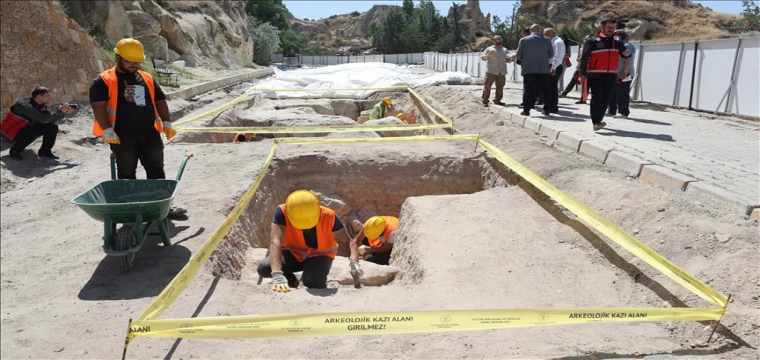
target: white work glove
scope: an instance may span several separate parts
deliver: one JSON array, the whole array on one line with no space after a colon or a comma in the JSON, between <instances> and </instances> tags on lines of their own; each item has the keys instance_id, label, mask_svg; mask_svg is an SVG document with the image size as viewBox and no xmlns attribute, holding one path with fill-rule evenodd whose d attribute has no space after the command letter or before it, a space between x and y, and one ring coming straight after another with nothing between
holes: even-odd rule
<instances>
[{"instance_id":1,"label":"white work glove","mask_svg":"<svg viewBox=\"0 0 760 360\"><path fill-rule=\"evenodd\" d=\"M165 121L162 122L163 127L163 131L167 138L169 140L175 136L177 132L173 127L172 128L171 122Z\"/></svg>"},{"instance_id":2,"label":"white work glove","mask_svg":"<svg viewBox=\"0 0 760 360\"><path fill-rule=\"evenodd\" d=\"M270 274L272 274L272 290L279 292L289 292L290 289L287 278L284 275L282 271L274 271Z\"/></svg>"},{"instance_id":3,"label":"white work glove","mask_svg":"<svg viewBox=\"0 0 760 360\"><path fill-rule=\"evenodd\" d=\"M104 142L111 144L120 144L120 140L118 136L114 131L113 128L109 127L110 128L106 128L103 132L103 138Z\"/></svg>"},{"instance_id":4,"label":"white work glove","mask_svg":"<svg viewBox=\"0 0 760 360\"><path fill-rule=\"evenodd\" d=\"M358 249L359 255L363 256L364 255L366 254L369 247L365 245L360 245Z\"/></svg>"},{"instance_id":5,"label":"white work glove","mask_svg":"<svg viewBox=\"0 0 760 360\"><path fill-rule=\"evenodd\" d=\"M355 270L356 270L358 277L361 278L364 274L364 273L358 261L356 262L355 262L352 260L350 260L353 267L352 271Z\"/></svg>"}]
</instances>

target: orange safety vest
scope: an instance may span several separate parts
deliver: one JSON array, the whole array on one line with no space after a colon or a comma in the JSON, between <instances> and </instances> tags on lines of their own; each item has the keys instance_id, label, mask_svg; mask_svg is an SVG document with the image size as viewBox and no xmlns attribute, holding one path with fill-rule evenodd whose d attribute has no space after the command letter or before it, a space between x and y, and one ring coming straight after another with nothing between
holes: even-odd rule
<instances>
[{"instance_id":1,"label":"orange safety vest","mask_svg":"<svg viewBox=\"0 0 760 360\"><path fill-rule=\"evenodd\" d=\"M116 72L116 66L99 74L108 88L108 99L106 103L106 111L111 127L115 127L118 101L119 95L118 91L119 87ZM154 127L160 134L163 129L162 122L155 104L154 81L151 75L145 71L138 70L137 72L143 79L148 90L151 102L154 108ZM93 126L93 134L96 136L103 136L103 130L96 119Z\"/></svg>"},{"instance_id":2,"label":"orange safety vest","mask_svg":"<svg viewBox=\"0 0 760 360\"><path fill-rule=\"evenodd\" d=\"M318 244L316 249L307 246L303 234L303 230L295 228L286 220L285 230L283 242L283 249L290 251L299 262L303 262L305 259L318 256L327 256L334 260L337 253L338 247L335 241L332 230L335 220L335 212L323 206L320 206L321 211L319 220L315 228L309 231L316 231ZM287 212L286 207L283 203L280 207L287 220Z\"/></svg>"},{"instance_id":3,"label":"orange safety vest","mask_svg":"<svg viewBox=\"0 0 760 360\"><path fill-rule=\"evenodd\" d=\"M378 247L386 243L392 233L398 228L399 220L398 218L389 216L382 216L386 223L385 231L380 238L372 239L368 239L369 244L373 247Z\"/></svg>"},{"instance_id":4,"label":"orange safety vest","mask_svg":"<svg viewBox=\"0 0 760 360\"><path fill-rule=\"evenodd\" d=\"M616 43L621 40L616 35L611 38L606 38L599 31L594 38L590 57L589 57L586 74L618 74L618 66L620 54L618 49L616 49ZM604 44L603 48L599 48L597 47L599 43ZM611 40L611 46L606 43Z\"/></svg>"}]
</instances>

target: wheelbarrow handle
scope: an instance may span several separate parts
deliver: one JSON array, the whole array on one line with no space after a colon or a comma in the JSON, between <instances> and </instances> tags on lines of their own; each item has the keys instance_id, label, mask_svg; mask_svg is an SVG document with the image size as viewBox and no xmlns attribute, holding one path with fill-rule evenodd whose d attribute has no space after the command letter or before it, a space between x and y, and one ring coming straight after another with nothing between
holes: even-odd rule
<instances>
[{"instance_id":1,"label":"wheelbarrow handle","mask_svg":"<svg viewBox=\"0 0 760 360\"><path fill-rule=\"evenodd\" d=\"M179 182L183 174L187 161L194 156L192 153L187 153L181 165L177 174L176 179Z\"/></svg>"}]
</instances>

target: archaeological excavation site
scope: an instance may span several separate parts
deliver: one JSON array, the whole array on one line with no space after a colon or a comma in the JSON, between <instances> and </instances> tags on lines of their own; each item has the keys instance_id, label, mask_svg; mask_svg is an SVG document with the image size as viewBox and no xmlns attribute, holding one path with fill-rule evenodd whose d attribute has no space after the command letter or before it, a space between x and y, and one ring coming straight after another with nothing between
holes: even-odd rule
<instances>
[{"instance_id":1,"label":"archaeological excavation site","mask_svg":"<svg viewBox=\"0 0 760 360\"><path fill-rule=\"evenodd\" d=\"M59 121L54 160L37 156L38 138L23 153L23 162L11 159L9 142L2 142L2 309L1 358L79 359L126 358L397 359L749 359L756 358L760 332L757 206L736 200L725 191L755 178L744 162L715 160L705 153L725 154L728 141L700 152L677 132L709 132L718 123L739 142L749 142L731 131L757 128L745 120L635 102L631 118L609 118L604 132L593 132L586 105L562 97L559 114L521 116L522 86L516 79L507 81L502 105L482 106L482 79L461 71L437 70L425 65L379 62L402 55L360 55L368 62L353 62L305 65L281 62L268 66L253 65L254 45L246 29L243 2L128 1L95 3L92 11L68 1L28 5L53 17L50 24L79 39L69 57L87 59L88 69L81 75L67 59L55 69L79 75L73 89L51 92L55 101L80 101L79 110ZM116 146L93 132L94 112L84 97L87 81L113 65L91 36L103 32L103 44L122 38L114 30L127 28L109 17L120 8L136 33L160 31L142 36L148 53L160 43L178 56L170 63L184 66L177 86L161 84L176 135L161 133L164 179L148 179L140 157L135 179L117 178ZM2 34L4 47L41 34L21 29L30 19ZM269 257L273 249L289 252L284 265L302 268L278 272ZM307 205L289 205L288 197L298 190L308 190ZM20 95L20 82L4 75L3 102L7 88ZM325 286L307 286L307 272L326 276ZM318 209L311 224L296 228L298 216L307 218L311 208ZM86 30L62 13L67 10L89 24ZM387 253L387 262L370 262L373 251ZM2 2L4 22L11 8L26 6ZM174 207L187 212L169 218ZM269 263L269 277L259 273ZM658 126L646 134L640 127Z\"/></svg>"}]
</instances>

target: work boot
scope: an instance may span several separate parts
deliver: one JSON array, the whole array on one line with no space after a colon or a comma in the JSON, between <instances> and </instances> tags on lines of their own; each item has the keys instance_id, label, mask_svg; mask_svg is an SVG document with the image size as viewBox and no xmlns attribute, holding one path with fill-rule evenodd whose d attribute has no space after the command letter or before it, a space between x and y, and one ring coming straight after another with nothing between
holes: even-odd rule
<instances>
[{"instance_id":1,"label":"work boot","mask_svg":"<svg viewBox=\"0 0 760 360\"><path fill-rule=\"evenodd\" d=\"M183 218L187 212L187 210L179 207L171 207L169 211L167 218L174 219L179 218Z\"/></svg>"},{"instance_id":2,"label":"work boot","mask_svg":"<svg viewBox=\"0 0 760 360\"><path fill-rule=\"evenodd\" d=\"M503 106L506 104L500 101L494 101L495 106L496 105Z\"/></svg>"},{"instance_id":3,"label":"work boot","mask_svg":"<svg viewBox=\"0 0 760 360\"><path fill-rule=\"evenodd\" d=\"M600 130L606 126L606 123L604 122L602 122L598 124L594 124L593 127L594 131L596 131Z\"/></svg>"},{"instance_id":4,"label":"work boot","mask_svg":"<svg viewBox=\"0 0 760 360\"><path fill-rule=\"evenodd\" d=\"M20 152L19 152L12 150L11 150L9 154L11 157L17 160L23 160L23 157Z\"/></svg>"},{"instance_id":5,"label":"work boot","mask_svg":"<svg viewBox=\"0 0 760 360\"><path fill-rule=\"evenodd\" d=\"M299 280L298 279L294 274L290 274L290 276L288 276L287 274L285 275L288 281L288 286L293 289L298 287L300 284Z\"/></svg>"},{"instance_id":6,"label":"work boot","mask_svg":"<svg viewBox=\"0 0 760 360\"><path fill-rule=\"evenodd\" d=\"M523 110L520 114L520 115L525 116L530 116L530 110Z\"/></svg>"},{"instance_id":7,"label":"work boot","mask_svg":"<svg viewBox=\"0 0 760 360\"><path fill-rule=\"evenodd\" d=\"M567 97L567 93L562 92L559 96L559 98L563 98Z\"/></svg>"},{"instance_id":8,"label":"work boot","mask_svg":"<svg viewBox=\"0 0 760 360\"><path fill-rule=\"evenodd\" d=\"M50 158L55 160L59 159L59 157L53 154L52 151L48 150L49 151L39 151L38 154L39 157L45 157Z\"/></svg>"}]
</instances>

